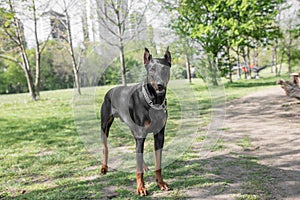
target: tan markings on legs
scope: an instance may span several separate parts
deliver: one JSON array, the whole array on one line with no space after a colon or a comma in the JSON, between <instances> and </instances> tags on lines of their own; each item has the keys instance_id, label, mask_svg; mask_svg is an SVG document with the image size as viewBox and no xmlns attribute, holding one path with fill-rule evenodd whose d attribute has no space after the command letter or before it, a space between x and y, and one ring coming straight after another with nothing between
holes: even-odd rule
<instances>
[{"instance_id":1,"label":"tan markings on legs","mask_svg":"<svg viewBox=\"0 0 300 200\"><path fill-rule=\"evenodd\" d=\"M101 174L106 174L108 170L107 161L108 163L108 148L107 144L108 130L109 132L108 128L109 124L111 124L113 120L113 117L110 117L106 124L105 131L103 135L103 148L104 146L103 151L104 157L101 170Z\"/></svg>"},{"instance_id":2,"label":"tan markings on legs","mask_svg":"<svg viewBox=\"0 0 300 200\"><path fill-rule=\"evenodd\" d=\"M107 162L108 158L108 151L107 142L107 138L106 133L103 137L103 147L104 145L103 151L104 157L101 170L101 174L106 174L106 173L108 170Z\"/></svg>"},{"instance_id":3,"label":"tan markings on legs","mask_svg":"<svg viewBox=\"0 0 300 200\"><path fill-rule=\"evenodd\" d=\"M155 173L157 185L160 189L160 190L164 190L166 191L170 190L169 185L165 182L164 182L162 177L161 162L162 150L156 150L155 153Z\"/></svg>"},{"instance_id":4,"label":"tan markings on legs","mask_svg":"<svg viewBox=\"0 0 300 200\"><path fill-rule=\"evenodd\" d=\"M136 185L137 183L136 194L137 194L141 196L145 196L147 195L147 191L144 185L143 173L138 173L137 171L136 176Z\"/></svg>"}]
</instances>

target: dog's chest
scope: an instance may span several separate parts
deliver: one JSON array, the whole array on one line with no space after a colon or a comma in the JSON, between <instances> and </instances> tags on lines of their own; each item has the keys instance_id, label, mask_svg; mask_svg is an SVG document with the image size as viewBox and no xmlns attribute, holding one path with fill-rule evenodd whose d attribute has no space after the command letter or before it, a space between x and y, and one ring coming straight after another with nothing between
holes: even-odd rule
<instances>
[{"instance_id":1,"label":"dog's chest","mask_svg":"<svg viewBox=\"0 0 300 200\"><path fill-rule=\"evenodd\" d=\"M152 133L157 133L165 126L167 119L167 114L166 110L155 110L151 108L145 112L147 112L146 117L144 116L143 120L141 122L140 126L143 126L145 129L147 133L154 132Z\"/></svg>"}]
</instances>

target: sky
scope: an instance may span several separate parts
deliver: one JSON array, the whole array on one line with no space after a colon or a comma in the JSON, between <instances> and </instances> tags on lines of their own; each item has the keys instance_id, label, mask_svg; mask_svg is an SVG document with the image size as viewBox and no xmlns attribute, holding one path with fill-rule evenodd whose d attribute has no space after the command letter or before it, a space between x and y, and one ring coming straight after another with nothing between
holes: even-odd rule
<instances>
[{"instance_id":1,"label":"sky","mask_svg":"<svg viewBox=\"0 0 300 200\"><path fill-rule=\"evenodd\" d=\"M162 11L160 7L155 1L151 1L155 6L147 9L145 14L147 21L147 25L152 25L154 29L155 33L155 39L159 45L159 43L165 43L170 42L166 38L162 38L161 33L171 31L167 28L168 20L168 14ZM65 0L70 7L71 25L74 42L75 46L79 46L83 39L81 21L82 6L92 6L88 0L86 4L82 4L82 0ZM64 3L63 5L64 0L58 0L46 1L50 4L46 5L44 0L37 0L37 5L39 13L40 14L45 11L49 11L51 9L59 13L63 13ZM28 43L29 47L34 47L34 41L33 28L32 21L28 19L27 15L22 8L19 7L18 9L25 28L25 36ZM139 10L143 10L138 6L144 5L147 0L143 0L143 3L135 4ZM39 35L41 39L41 31L43 30L39 30ZM89 24L94 23L91 21L89 21ZM140 0L136 2L141 2ZM87 12L90 14L90 11ZM40 22L37 23L40 24Z\"/></svg>"}]
</instances>

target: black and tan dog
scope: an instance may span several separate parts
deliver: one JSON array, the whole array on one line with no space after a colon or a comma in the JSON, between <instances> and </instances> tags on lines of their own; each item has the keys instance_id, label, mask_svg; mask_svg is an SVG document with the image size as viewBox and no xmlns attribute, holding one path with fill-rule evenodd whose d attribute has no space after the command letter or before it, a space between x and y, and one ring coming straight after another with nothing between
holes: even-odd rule
<instances>
[{"instance_id":1,"label":"black and tan dog","mask_svg":"<svg viewBox=\"0 0 300 200\"><path fill-rule=\"evenodd\" d=\"M107 163L108 159L108 154L107 139L109 135L109 129L115 117L119 117L124 122L128 125L131 130L136 142L136 159L137 163L136 168L136 180L137 186L136 193L142 196L147 195L147 191L144 185L143 173L147 168L143 160L144 144L146 137L148 133L153 133L155 142L154 146L155 150L155 174L158 187L162 190L169 190L169 187L167 183L163 181L161 165L162 151L164 143L164 137L165 125L167 120L166 99L166 91L170 76L171 59L171 55L168 49L165 53L164 58L152 58L152 57L147 48L145 48L144 57L144 64L147 71L147 78L142 82L133 86L121 86L113 88L106 93L101 109L101 135L104 146L104 158L101 171L102 175L106 173L108 169Z\"/></svg>"}]
</instances>

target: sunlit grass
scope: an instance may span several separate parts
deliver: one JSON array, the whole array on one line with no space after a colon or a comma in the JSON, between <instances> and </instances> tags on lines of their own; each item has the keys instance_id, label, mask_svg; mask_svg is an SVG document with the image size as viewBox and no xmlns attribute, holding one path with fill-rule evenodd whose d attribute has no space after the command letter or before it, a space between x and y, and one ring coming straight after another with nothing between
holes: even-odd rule
<instances>
[{"instance_id":1,"label":"sunlit grass","mask_svg":"<svg viewBox=\"0 0 300 200\"><path fill-rule=\"evenodd\" d=\"M127 173L119 171L110 172L105 176L101 176L99 171L100 161L87 152L84 142L80 139L74 117L73 102L75 92L72 89L42 92L41 99L36 102L31 102L28 94L0 95L0 199L92 199L111 198L104 192L106 187L113 187L113 195L118 199L139 199L133 195L134 191L135 177L134 173ZM184 198L185 194L178 192L178 188L188 188L203 187L214 184L219 184L223 181L213 178L212 174L217 174L217 170L213 171L207 171L207 160L189 163L190 160L196 159L194 152L190 149L165 169L165 178L171 185L174 190L163 198L169 199ZM175 89L170 89L167 97L169 117L166 132L166 143L171 142L173 137L177 134L182 122L182 115L180 105L181 98L185 98L185 102L192 102L196 101L199 109L195 111L199 120L190 121L192 127L200 128L206 126L210 121L211 95L205 83L198 79L194 79L192 85L193 95L178 96ZM270 78L255 80L241 80L233 84L224 84L224 91L227 101L236 98L265 87L271 87L277 78ZM112 126L109 140L112 147L125 146L134 151L134 141L128 128L119 121ZM100 123L99 112L103 97L110 87L106 86L91 89L95 92L93 99L95 120ZM152 196L161 192L155 187L153 172L147 173L145 179ZM153 139L149 136L145 148L147 152L152 152L153 146ZM222 142L217 146L211 147L213 151L221 151L227 146ZM198 131L196 141L202 141L204 132ZM247 146L249 141L240 141L241 145ZM178 85L178 89L184 89L183 85ZM83 96L86 89L83 88ZM253 165L257 164L253 161Z\"/></svg>"}]
</instances>

